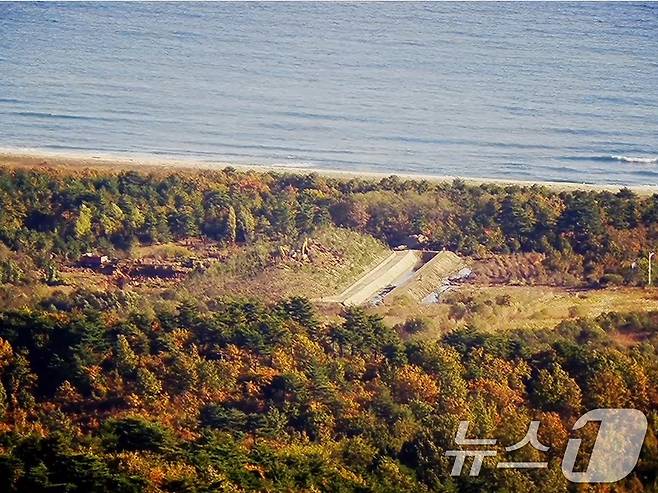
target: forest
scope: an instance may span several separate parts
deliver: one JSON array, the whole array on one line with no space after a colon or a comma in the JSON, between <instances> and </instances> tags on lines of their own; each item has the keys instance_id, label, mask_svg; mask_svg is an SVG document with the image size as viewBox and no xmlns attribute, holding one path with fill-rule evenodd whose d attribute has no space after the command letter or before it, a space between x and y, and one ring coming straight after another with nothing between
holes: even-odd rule
<instances>
[{"instance_id":1,"label":"forest","mask_svg":"<svg viewBox=\"0 0 658 493\"><path fill-rule=\"evenodd\" d=\"M457 179L451 183L405 180L392 176L378 181L361 179L339 180L314 174L304 175L244 172L225 167L222 171L153 173L92 171L72 173L59 170L0 170L0 241L12 251L25 254L43 268L53 256L72 259L86 251L127 252L134 246L191 237L201 237L228 244L248 244L263 239L297 239L326 223L365 232L395 247L411 235L424 235L427 239L426 249L447 249L466 255L482 255L487 253L540 252L546 255L545 264L553 271L574 274L584 284L595 285L603 281L635 285L643 282L641 265L658 239L658 195L640 196L625 188L616 193L605 191L556 191L542 186L469 185ZM0 266L2 278L16 281L23 275L20 260L5 258Z\"/></svg>"},{"instance_id":2,"label":"forest","mask_svg":"<svg viewBox=\"0 0 658 493\"><path fill-rule=\"evenodd\" d=\"M3 491L170 492L297 491L419 492L426 491L569 491L571 486L559 471L559 461L573 421L585 410L601 407L633 407L648 414L650 426L639 463L632 475L616 485L614 491L653 491L658 467L658 442L656 438L658 313L624 315L615 313L564 323L549 332L520 331L502 336L462 329L430 343L410 341L359 308L346 309L338 322L322 323L306 299L294 298L269 307L255 302L218 303L210 309L189 305L122 316L95 311L59 310L6 311L0 314L0 482ZM483 467L480 477L449 477L450 461L443 453L451 449L458 420L470 420L473 436L497 436L507 445L521 441L531 419L540 419L540 442L550 444L548 470L522 472ZM649 334L646 340L633 348L620 347L607 333L614 328ZM537 460L538 452L532 448L518 452L523 460ZM592 443L596 427L582 437Z\"/></svg>"},{"instance_id":3,"label":"forest","mask_svg":"<svg viewBox=\"0 0 658 493\"><path fill-rule=\"evenodd\" d=\"M414 319L392 326L367 307L346 307L329 312L303 297L164 297L117 289L111 292L47 291L21 306L0 306L0 491L5 492L465 492L658 491L658 312L641 310L569 317L547 331L529 327L499 332L464 326L422 339L423 322ZM0 169L0 285L7 292L58 283L58 267L91 251L124 258L141 246L196 239L228 249L298 243L318 229L329 226L369 235L393 247L422 234L427 249L447 249L471 258L518 253L540 253L544 266L572 288L595 289L610 286L645 287L647 254L658 245L658 195L642 196L623 188L620 192L560 190L534 186L426 182L396 178L340 180L323 176L245 172L229 168L216 171L141 172L125 170ZM608 487L576 485L564 478L559 465L574 421L586 411L602 407L640 409L650 424L638 465L630 476ZM540 420L539 440L551 448L544 454L528 446L514 453L515 460L548 460L548 470L503 470L486 462L478 477L450 476L456 429L462 419L470 422L469 437L498 437L497 451L522 440L532 420ZM586 426L579 435L590 450L598 429Z\"/></svg>"}]
</instances>

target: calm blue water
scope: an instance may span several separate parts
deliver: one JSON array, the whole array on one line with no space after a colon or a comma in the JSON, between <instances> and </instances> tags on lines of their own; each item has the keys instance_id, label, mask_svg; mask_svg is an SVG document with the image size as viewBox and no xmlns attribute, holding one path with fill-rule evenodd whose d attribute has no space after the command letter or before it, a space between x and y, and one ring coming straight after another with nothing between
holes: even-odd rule
<instances>
[{"instance_id":1,"label":"calm blue water","mask_svg":"<svg viewBox=\"0 0 658 493\"><path fill-rule=\"evenodd\" d=\"M152 154L208 160L447 175L604 183L658 184L658 4L325 4L4 4L0 4L0 146L79 152Z\"/></svg>"}]
</instances>

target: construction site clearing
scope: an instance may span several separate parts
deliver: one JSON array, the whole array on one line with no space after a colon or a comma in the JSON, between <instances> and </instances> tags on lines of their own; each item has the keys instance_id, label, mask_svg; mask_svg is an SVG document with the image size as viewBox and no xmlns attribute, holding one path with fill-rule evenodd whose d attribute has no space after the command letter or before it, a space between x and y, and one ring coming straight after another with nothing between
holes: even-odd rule
<instances>
[{"instance_id":1,"label":"construction site clearing","mask_svg":"<svg viewBox=\"0 0 658 493\"><path fill-rule=\"evenodd\" d=\"M360 270L352 274L359 277L340 293L331 295L331 286L317 293L315 300L322 303L337 303L345 305L377 305L394 298L403 297L417 304L438 303L443 295L471 276L472 272L462 258L450 251L436 251L404 248L391 251L380 261L364 273ZM204 272L213 265L227 263L241 248L227 247L208 241L189 240L175 244L156 245L139 250L137 257L118 259L92 252L83 254L77 261L60 266L61 272L71 279L75 276L101 276L105 283L119 287L168 288L174 286L194 272ZM305 239L297 245L279 245L270 258L269 266L299 271L300 275L310 267L327 270L327 261L338 269L346 259L318 241ZM271 275L278 276L282 271L265 269ZM347 282L356 277L347 277Z\"/></svg>"},{"instance_id":2,"label":"construction site clearing","mask_svg":"<svg viewBox=\"0 0 658 493\"><path fill-rule=\"evenodd\" d=\"M418 303L427 304L439 302L443 294L451 290L460 282L468 278L473 273L460 256L450 251L404 250L393 252L379 264L338 295L323 298L318 301L347 305L380 304L387 298L402 296L407 297Z\"/></svg>"},{"instance_id":3,"label":"construction site clearing","mask_svg":"<svg viewBox=\"0 0 658 493\"><path fill-rule=\"evenodd\" d=\"M73 276L102 277L109 284L122 288L129 287L166 288L177 284L194 272L203 272L217 264L226 262L241 249L236 246L227 246L211 241L196 239L189 239L180 242L164 244L157 244L142 250L142 256L123 258L114 258L94 252L83 253L76 261L60 264L57 270L69 277ZM271 252L270 265L291 264L295 266L312 262L310 251L312 248L312 256L321 255L326 249L322 245L307 238L297 244L279 245Z\"/></svg>"}]
</instances>

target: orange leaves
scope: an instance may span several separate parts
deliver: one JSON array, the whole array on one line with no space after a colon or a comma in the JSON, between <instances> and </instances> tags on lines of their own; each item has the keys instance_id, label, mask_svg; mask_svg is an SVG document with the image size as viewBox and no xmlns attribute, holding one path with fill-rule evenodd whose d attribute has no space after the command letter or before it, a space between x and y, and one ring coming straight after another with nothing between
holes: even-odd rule
<instances>
[{"instance_id":1,"label":"orange leaves","mask_svg":"<svg viewBox=\"0 0 658 493\"><path fill-rule=\"evenodd\" d=\"M563 450L566 445L569 438L569 432L557 413L548 412L546 413L542 413L536 418L541 422L541 426L539 428L539 439L541 443L550 444L553 449Z\"/></svg>"},{"instance_id":2,"label":"orange leaves","mask_svg":"<svg viewBox=\"0 0 658 493\"><path fill-rule=\"evenodd\" d=\"M486 375L486 378L507 385L514 389L522 389L524 386L524 381L530 377L530 366L524 361L505 360L494 356L486 352L484 348L475 348L470 354L470 359L469 364L474 372L479 375Z\"/></svg>"},{"instance_id":3,"label":"orange leaves","mask_svg":"<svg viewBox=\"0 0 658 493\"><path fill-rule=\"evenodd\" d=\"M169 341L173 344L176 349L182 349L189 344L193 337L191 332L186 329L179 329L174 330L168 335Z\"/></svg>"},{"instance_id":4,"label":"orange leaves","mask_svg":"<svg viewBox=\"0 0 658 493\"><path fill-rule=\"evenodd\" d=\"M284 373L290 372L294 370L296 366L295 360L292 354L286 349L280 348L276 348L272 353L271 359L271 363L272 367L278 370L279 372Z\"/></svg>"},{"instance_id":5,"label":"orange leaves","mask_svg":"<svg viewBox=\"0 0 658 493\"><path fill-rule=\"evenodd\" d=\"M305 360L314 360L320 363L327 363L328 358L323 349L318 343L313 341L307 336L303 334L296 334L291 344L291 355L296 361Z\"/></svg>"},{"instance_id":6,"label":"orange leaves","mask_svg":"<svg viewBox=\"0 0 658 493\"><path fill-rule=\"evenodd\" d=\"M473 396L480 396L489 404L493 403L501 414L507 410L515 408L524 404L524 395L517 390L510 388L507 384L492 380L483 378L474 380L470 383L469 388Z\"/></svg>"},{"instance_id":7,"label":"orange leaves","mask_svg":"<svg viewBox=\"0 0 658 493\"><path fill-rule=\"evenodd\" d=\"M476 377L469 384L469 390L470 398L479 397L483 399L486 404L494 404L494 408L499 415L503 415L509 410L523 405L526 401L525 382L530 376L530 367L523 361L509 361L487 354L483 348L476 348L471 352L469 364L470 372Z\"/></svg>"},{"instance_id":8,"label":"orange leaves","mask_svg":"<svg viewBox=\"0 0 658 493\"><path fill-rule=\"evenodd\" d=\"M108 389L106 380L105 375L101 367L96 365L93 365L88 367L84 367L83 370L85 373L92 389L95 395L99 396L103 396L107 394Z\"/></svg>"},{"instance_id":9,"label":"orange leaves","mask_svg":"<svg viewBox=\"0 0 658 493\"><path fill-rule=\"evenodd\" d=\"M137 476L146 476L152 485L160 487L168 483L181 480L196 478L197 474L196 469L192 466L183 462L163 462L161 457L146 455L135 452L121 452L117 457L121 470Z\"/></svg>"},{"instance_id":10,"label":"orange leaves","mask_svg":"<svg viewBox=\"0 0 658 493\"><path fill-rule=\"evenodd\" d=\"M13 350L11 344L3 338L0 338L0 371L2 370L10 364L13 358Z\"/></svg>"},{"instance_id":11,"label":"orange leaves","mask_svg":"<svg viewBox=\"0 0 658 493\"><path fill-rule=\"evenodd\" d=\"M274 378L280 374L277 370L263 366L259 366L254 368L251 368L244 382L244 390L248 398L256 398L261 397L263 389L271 384Z\"/></svg>"},{"instance_id":12,"label":"orange leaves","mask_svg":"<svg viewBox=\"0 0 658 493\"><path fill-rule=\"evenodd\" d=\"M237 182L237 188L245 192L256 192L260 194L265 193L270 191L269 185L263 181L263 176L253 173L239 175Z\"/></svg>"},{"instance_id":13,"label":"orange leaves","mask_svg":"<svg viewBox=\"0 0 658 493\"><path fill-rule=\"evenodd\" d=\"M430 403L434 403L437 399L439 395L439 388L437 382L420 368L413 365L406 365L396 372L392 382L392 389L394 394L397 399L405 403L415 400L419 400Z\"/></svg>"},{"instance_id":14,"label":"orange leaves","mask_svg":"<svg viewBox=\"0 0 658 493\"><path fill-rule=\"evenodd\" d=\"M65 380L58 388L55 394L55 400L62 404L75 404L81 402L82 396L68 380Z\"/></svg>"},{"instance_id":15,"label":"orange leaves","mask_svg":"<svg viewBox=\"0 0 658 493\"><path fill-rule=\"evenodd\" d=\"M632 396L631 391L626 385L621 375L613 370L608 369L598 372L592 376L588 382L588 388L590 397L594 406L604 408L619 408L632 407Z\"/></svg>"}]
</instances>

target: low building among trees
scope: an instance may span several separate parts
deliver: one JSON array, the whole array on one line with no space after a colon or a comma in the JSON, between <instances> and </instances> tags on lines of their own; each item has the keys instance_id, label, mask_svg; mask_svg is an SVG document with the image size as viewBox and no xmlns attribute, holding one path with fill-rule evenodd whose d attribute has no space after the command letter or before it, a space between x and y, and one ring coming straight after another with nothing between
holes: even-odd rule
<instances>
[{"instance_id":1,"label":"low building among trees","mask_svg":"<svg viewBox=\"0 0 658 493\"><path fill-rule=\"evenodd\" d=\"M81 267L85 267L89 268L96 269L102 268L108 265L110 261L109 257L105 255L99 255L91 253L84 253L80 258L78 262Z\"/></svg>"}]
</instances>

